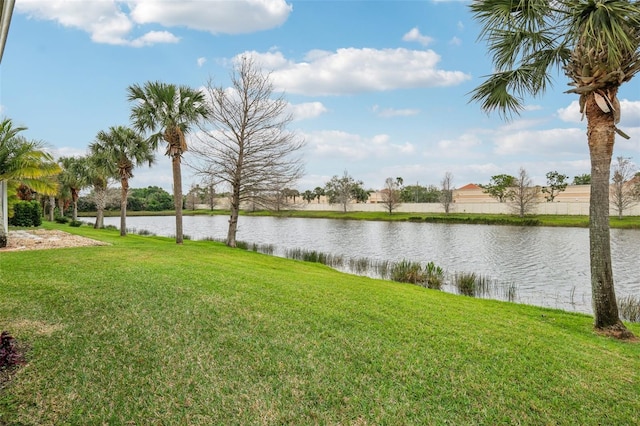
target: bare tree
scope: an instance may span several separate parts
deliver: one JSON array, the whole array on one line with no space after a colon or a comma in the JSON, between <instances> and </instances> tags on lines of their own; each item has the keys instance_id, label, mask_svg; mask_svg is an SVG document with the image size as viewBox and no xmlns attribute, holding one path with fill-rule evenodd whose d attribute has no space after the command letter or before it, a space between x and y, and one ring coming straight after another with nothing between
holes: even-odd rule
<instances>
[{"instance_id":1,"label":"bare tree","mask_svg":"<svg viewBox=\"0 0 640 426\"><path fill-rule=\"evenodd\" d=\"M201 125L201 134L193 149L195 160L189 164L201 175L210 178L215 183L226 184L230 189L230 217L226 244L235 248L238 219L241 203L249 201L257 205L266 206L272 193L283 186L291 186L303 174L303 162L296 154L305 142L299 137L286 129L292 118L286 111L288 104L282 94L273 98L273 87L268 75L263 74L254 61L249 56L243 56L236 62L231 75L232 88L216 87L210 79L204 91L209 110L206 119Z\"/></svg>"},{"instance_id":2,"label":"bare tree","mask_svg":"<svg viewBox=\"0 0 640 426\"><path fill-rule=\"evenodd\" d=\"M389 214L391 215L395 209L397 209L401 204L401 188L403 180L399 177L395 179L388 177L385 181L384 187L381 192L382 203Z\"/></svg>"},{"instance_id":3,"label":"bare tree","mask_svg":"<svg viewBox=\"0 0 640 426\"><path fill-rule=\"evenodd\" d=\"M453 202L453 174L450 172L446 172L441 182L441 187L440 202L443 207L446 215L450 212L451 205Z\"/></svg>"},{"instance_id":4,"label":"bare tree","mask_svg":"<svg viewBox=\"0 0 640 426\"><path fill-rule=\"evenodd\" d=\"M610 187L610 201L612 206L616 209L619 219L622 219L624 211L634 205L638 202L638 188L633 179L636 173L637 168L630 160L630 158L621 157L617 157L617 162L614 164L612 172L612 184Z\"/></svg>"},{"instance_id":5,"label":"bare tree","mask_svg":"<svg viewBox=\"0 0 640 426\"><path fill-rule=\"evenodd\" d=\"M540 188L536 186L533 186L532 180L528 175L525 169L521 167L519 170L518 174L513 181L513 185L510 189L511 197L510 203L513 210L522 218L533 210Z\"/></svg>"}]
</instances>

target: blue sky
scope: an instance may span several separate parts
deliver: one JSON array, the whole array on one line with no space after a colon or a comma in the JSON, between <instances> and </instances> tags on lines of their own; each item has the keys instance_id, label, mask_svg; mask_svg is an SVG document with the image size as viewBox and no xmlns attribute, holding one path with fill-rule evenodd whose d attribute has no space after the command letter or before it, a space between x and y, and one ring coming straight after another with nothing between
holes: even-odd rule
<instances>
[{"instance_id":1,"label":"blue sky","mask_svg":"<svg viewBox=\"0 0 640 426\"><path fill-rule=\"evenodd\" d=\"M295 119L289 127L305 138L304 158L306 174L297 185L300 191L322 185L332 177L346 171L368 188L381 189L386 177L404 177L405 184L438 185L446 171L452 173L457 188L470 182L487 184L492 174L516 174L524 166L536 184L545 184L545 173L554 170L572 176L590 172L585 121L580 121L576 96L561 93L567 89L565 76L556 75L554 89L537 99L529 99L524 114L508 123L470 103L468 94L492 68L483 42L477 42L479 30L468 9L468 2L449 1L169 0L17 0L0 71L0 114L27 128L26 137L47 142L55 156L84 154L97 133L115 125L129 125L130 105L125 98L128 85L154 80L202 88L211 77L216 85L228 85L231 60L244 53L251 53L270 75L276 88L284 91ZM640 165L640 76L621 88L622 120L619 127L632 137L629 141L617 138L614 156L627 156ZM156 166L136 169L131 187L157 185L171 190L170 160L159 150ZM184 189L199 181L184 168Z\"/></svg>"}]
</instances>

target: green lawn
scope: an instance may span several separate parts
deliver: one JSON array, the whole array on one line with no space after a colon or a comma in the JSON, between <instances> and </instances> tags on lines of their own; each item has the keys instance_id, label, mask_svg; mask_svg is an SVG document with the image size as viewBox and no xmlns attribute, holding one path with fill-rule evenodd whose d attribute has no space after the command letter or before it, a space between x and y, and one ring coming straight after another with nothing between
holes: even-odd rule
<instances>
[{"instance_id":1,"label":"green lawn","mask_svg":"<svg viewBox=\"0 0 640 426\"><path fill-rule=\"evenodd\" d=\"M414 286L343 274L325 267L228 248L215 242L187 241L179 247L169 238L136 236L118 237L117 232L44 224L109 242L112 246L0 253L0 329L10 331L19 341L29 344L28 365L19 369L10 383L0 391L0 425L108 425L385 424L531 424L610 425L637 424L640 407L640 344L620 342L594 333L590 316L502 302L469 298ZM628 325L639 336L640 325Z\"/></svg>"}]
</instances>

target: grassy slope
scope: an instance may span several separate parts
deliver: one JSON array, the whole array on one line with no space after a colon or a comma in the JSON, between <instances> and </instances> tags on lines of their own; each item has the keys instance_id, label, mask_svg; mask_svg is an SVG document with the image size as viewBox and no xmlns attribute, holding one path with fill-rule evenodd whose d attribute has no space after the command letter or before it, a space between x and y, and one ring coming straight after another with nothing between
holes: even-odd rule
<instances>
[{"instance_id":1,"label":"grassy slope","mask_svg":"<svg viewBox=\"0 0 640 426\"><path fill-rule=\"evenodd\" d=\"M190 241L179 247L168 238L131 236L122 239L113 231L63 227L67 230L111 242L113 246L0 253L0 326L31 345L28 365L20 369L8 387L0 391L0 423L44 425L63 424L358 424L634 424L640 411L640 345L616 341L594 334L589 316L487 300L472 299L407 285L341 274L319 264L308 264L228 248L212 242ZM640 335L640 326L629 326Z\"/></svg>"}]
</instances>

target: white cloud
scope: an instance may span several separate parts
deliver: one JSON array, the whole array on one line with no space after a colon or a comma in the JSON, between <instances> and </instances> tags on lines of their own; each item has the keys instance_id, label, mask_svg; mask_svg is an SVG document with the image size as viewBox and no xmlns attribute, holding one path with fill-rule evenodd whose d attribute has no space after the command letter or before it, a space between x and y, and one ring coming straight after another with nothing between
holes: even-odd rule
<instances>
[{"instance_id":1,"label":"white cloud","mask_svg":"<svg viewBox=\"0 0 640 426\"><path fill-rule=\"evenodd\" d=\"M414 116L420 113L420 109L396 109L390 108L380 109L378 105L374 105L372 109L375 114L379 117L386 118L401 116Z\"/></svg>"},{"instance_id":2,"label":"white cloud","mask_svg":"<svg viewBox=\"0 0 640 426\"><path fill-rule=\"evenodd\" d=\"M378 159L383 158L387 159L394 154L409 155L415 153L415 146L408 142L400 144L392 143L390 139L389 135L383 134L375 135L369 138L360 135L334 130L329 131L322 131L309 133L304 135L307 143L307 147L311 150L311 155L315 158L329 158L334 163L342 161L353 163L369 159Z\"/></svg>"},{"instance_id":3,"label":"white cloud","mask_svg":"<svg viewBox=\"0 0 640 426\"><path fill-rule=\"evenodd\" d=\"M581 115L579 105L579 101L575 100L565 108L561 108L557 110L558 117L564 122L577 123L581 121Z\"/></svg>"},{"instance_id":4,"label":"white cloud","mask_svg":"<svg viewBox=\"0 0 640 426\"><path fill-rule=\"evenodd\" d=\"M166 31L150 31L144 35L130 42L129 44L134 47L142 47L151 45L159 43L175 43L179 42L179 38L175 36L171 33Z\"/></svg>"},{"instance_id":5,"label":"white cloud","mask_svg":"<svg viewBox=\"0 0 640 426\"><path fill-rule=\"evenodd\" d=\"M151 31L139 37L131 36L137 24L159 24L166 27L180 26L207 32L232 34L249 33L276 27L285 22L293 8L283 0L236 0L232 1L212 0L182 1L132 0L128 1L113 0L72 1L66 0L21 0L16 3L16 12L26 14L33 18L54 21L66 27L81 29L90 34L93 42L138 47L159 43L175 43L179 38L167 31Z\"/></svg>"},{"instance_id":6,"label":"white cloud","mask_svg":"<svg viewBox=\"0 0 640 426\"><path fill-rule=\"evenodd\" d=\"M189 28L214 33L236 34L249 33L269 29L279 26L285 22L292 10L292 6L287 4L285 0L236 0L232 1L210 0L186 1L169 1L137 0L132 3L131 16L134 21L141 24L158 23L168 27L177 26L185 26Z\"/></svg>"},{"instance_id":7,"label":"white cloud","mask_svg":"<svg viewBox=\"0 0 640 426\"><path fill-rule=\"evenodd\" d=\"M402 39L404 41L417 42L425 46L429 45L433 42L433 38L421 34L418 28L414 26L414 28L404 35Z\"/></svg>"},{"instance_id":8,"label":"white cloud","mask_svg":"<svg viewBox=\"0 0 640 426\"><path fill-rule=\"evenodd\" d=\"M197 63L198 67L202 67L207 61L208 60L204 57L200 57L197 59Z\"/></svg>"},{"instance_id":9,"label":"white cloud","mask_svg":"<svg viewBox=\"0 0 640 426\"><path fill-rule=\"evenodd\" d=\"M482 141L476 132L469 132L461 135L455 139L445 139L438 142L438 155L451 158L459 158L462 156L472 155L477 156L477 154L472 154L472 149L482 145ZM429 158L432 154L430 153L424 153Z\"/></svg>"},{"instance_id":10,"label":"white cloud","mask_svg":"<svg viewBox=\"0 0 640 426\"><path fill-rule=\"evenodd\" d=\"M462 40L459 38L455 36L451 38L449 42L450 45L458 46L462 45Z\"/></svg>"},{"instance_id":11,"label":"white cloud","mask_svg":"<svg viewBox=\"0 0 640 426\"><path fill-rule=\"evenodd\" d=\"M630 101L626 99L620 100L621 116L621 123L617 126L621 128L626 127L640 127L640 101ZM582 115L579 110L579 104L578 100L574 100L565 108L561 108L557 110L558 117L563 121L573 123L580 123ZM586 123L586 116L584 120Z\"/></svg>"},{"instance_id":12,"label":"white cloud","mask_svg":"<svg viewBox=\"0 0 640 426\"><path fill-rule=\"evenodd\" d=\"M289 105L289 110L292 115L294 120L298 121L317 117L327 112L327 108L320 102L308 102L310 103L294 104Z\"/></svg>"},{"instance_id":13,"label":"white cloud","mask_svg":"<svg viewBox=\"0 0 640 426\"><path fill-rule=\"evenodd\" d=\"M447 71L436 68L441 56L430 50L422 51L403 49L343 48L335 52L319 51L310 51L304 62L296 62L287 59L279 52L260 53L256 52L246 52L240 55L251 55L261 64L272 71L271 79L275 86L291 93L310 95L337 95L414 88L453 86L470 79L469 75L459 71Z\"/></svg>"},{"instance_id":14,"label":"white cloud","mask_svg":"<svg viewBox=\"0 0 640 426\"><path fill-rule=\"evenodd\" d=\"M565 155L572 153L579 155L584 155L586 138L583 129L575 128L567 129L525 130L505 133L496 136L494 140L495 146L494 152L499 155L533 154L554 153L557 155Z\"/></svg>"}]
</instances>

